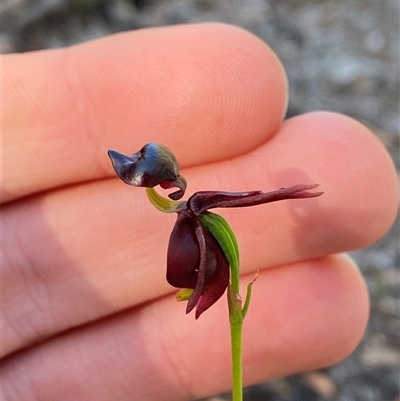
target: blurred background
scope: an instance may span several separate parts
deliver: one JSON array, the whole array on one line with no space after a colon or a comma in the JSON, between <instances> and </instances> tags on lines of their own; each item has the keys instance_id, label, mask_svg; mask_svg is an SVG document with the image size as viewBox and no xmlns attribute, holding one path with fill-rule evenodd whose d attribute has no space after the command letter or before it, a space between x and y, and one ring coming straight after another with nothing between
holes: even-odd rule
<instances>
[{"instance_id":1,"label":"blurred background","mask_svg":"<svg viewBox=\"0 0 400 401\"><path fill-rule=\"evenodd\" d=\"M243 27L257 35L270 45L281 59L287 71L290 87L290 100L287 117L318 109L337 111L352 116L370 127L388 149L399 171L400 167L399 136L399 0L185 0L2 0L0 41L2 54L68 46L118 32L155 26L212 21L226 22ZM352 253L364 273L371 295L371 316L366 335L357 350L345 360L330 368L289 377L247 388L245 394L245 401L400 401L400 281L399 226L398 221L387 236L369 248ZM210 401L230 400L228 393L206 399Z\"/></svg>"}]
</instances>

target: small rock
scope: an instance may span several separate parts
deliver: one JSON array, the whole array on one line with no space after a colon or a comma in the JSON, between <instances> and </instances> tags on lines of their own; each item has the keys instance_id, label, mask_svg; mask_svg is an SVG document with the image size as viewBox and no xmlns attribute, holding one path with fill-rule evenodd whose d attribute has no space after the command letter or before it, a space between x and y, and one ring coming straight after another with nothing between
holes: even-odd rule
<instances>
[{"instance_id":1,"label":"small rock","mask_svg":"<svg viewBox=\"0 0 400 401\"><path fill-rule=\"evenodd\" d=\"M398 367L400 363L400 356L398 350L392 348L383 344L371 344L370 346L366 347L361 356L362 361L365 366L370 369L375 368L382 366L389 366Z\"/></svg>"},{"instance_id":2,"label":"small rock","mask_svg":"<svg viewBox=\"0 0 400 401\"><path fill-rule=\"evenodd\" d=\"M399 300L389 296L383 296L379 301L378 306L381 311L386 314L390 315L394 317L400 317L400 305Z\"/></svg>"},{"instance_id":3,"label":"small rock","mask_svg":"<svg viewBox=\"0 0 400 401\"><path fill-rule=\"evenodd\" d=\"M333 398L337 392L337 388L335 384L331 378L326 374L322 372L317 372L315 371L304 374L302 378L305 385L312 390L321 397L328 400Z\"/></svg>"}]
</instances>

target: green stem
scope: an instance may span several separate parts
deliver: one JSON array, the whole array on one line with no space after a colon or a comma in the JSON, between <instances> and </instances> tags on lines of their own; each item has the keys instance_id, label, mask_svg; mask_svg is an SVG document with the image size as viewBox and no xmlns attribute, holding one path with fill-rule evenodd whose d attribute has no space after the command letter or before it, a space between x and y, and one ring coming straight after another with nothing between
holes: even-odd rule
<instances>
[{"instance_id":1,"label":"green stem","mask_svg":"<svg viewBox=\"0 0 400 401\"><path fill-rule=\"evenodd\" d=\"M241 305L241 300L239 294L233 290L233 286L231 284L228 288L228 298L229 314L231 338L232 375L232 401L243 401L243 390L242 367L242 333L243 319Z\"/></svg>"},{"instance_id":2,"label":"green stem","mask_svg":"<svg viewBox=\"0 0 400 401\"><path fill-rule=\"evenodd\" d=\"M235 324L237 325L231 323L231 341L232 363L232 401L243 401L242 365L242 324Z\"/></svg>"},{"instance_id":3,"label":"green stem","mask_svg":"<svg viewBox=\"0 0 400 401\"><path fill-rule=\"evenodd\" d=\"M229 316L231 336L232 373L232 401L243 401L242 358L242 332L243 322L249 307L252 289L252 285L258 276L258 271L252 282L247 285L247 290L245 302L242 309L242 301L238 292L234 289L233 284L229 285L228 290L228 296ZM231 275L235 272L239 273L239 269L235 270L231 270ZM238 281L239 277L235 277ZM233 282L233 277L231 277Z\"/></svg>"}]
</instances>

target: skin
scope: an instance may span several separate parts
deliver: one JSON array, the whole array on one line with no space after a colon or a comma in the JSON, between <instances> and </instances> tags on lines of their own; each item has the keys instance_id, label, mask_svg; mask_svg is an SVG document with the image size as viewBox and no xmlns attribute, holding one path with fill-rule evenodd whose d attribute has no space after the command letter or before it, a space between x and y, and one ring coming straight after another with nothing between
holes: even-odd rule
<instances>
[{"instance_id":1,"label":"skin","mask_svg":"<svg viewBox=\"0 0 400 401\"><path fill-rule=\"evenodd\" d=\"M282 67L274 53L261 40L238 28L217 23L135 31L117 35L65 49L3 56L3 83L2 292L2 395L4 401L107 400L186 400L226 390L230 388L230 352L227 307L223 298L198 320L184 314L185 304L175 303L175 290L165 282L166 248L176 216L158 213L147 200L143 189L126 186L115 176L106 152L111 148L131 154L150 141L163 142L176 154L188 183L187 196L197 190L271 190L296 184L320 183L325 195L314 199L285 201L256 207L221 211L236 231L241 251L243 286L250 281L258 268L260 272L244 327L244 367L246 384L330 365L347 356L359 342L367 325L369 303L366 286L357 267L343 252L369 245L384 235L394 221L398 203L396 172L385 149L366 127L343 115L326 112L312 112L282 122L287 102L287 81Z\"/></svg>"}]
</instances>

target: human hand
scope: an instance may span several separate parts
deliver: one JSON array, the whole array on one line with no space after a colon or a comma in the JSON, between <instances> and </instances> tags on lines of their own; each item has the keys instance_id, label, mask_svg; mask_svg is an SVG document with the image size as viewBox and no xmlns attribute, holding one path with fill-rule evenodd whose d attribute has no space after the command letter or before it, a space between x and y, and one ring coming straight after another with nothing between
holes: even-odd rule
<instances>
[{"instance_id":1,"label":"human hand","mask_svg":"<svg viewBox=\"0 0 400 401\"><path fill-rule=\"evenodd\" d=\"M165 282L166 248L175 217L157 213L148 202L144 191L123 185L114 174L106 153L109 147L132 153L151 140L164 143L176 154L188 183L187 196L198 190L271 190L300 183L320 183L325 195L316 199L281 202L250 209L221 210L235 231L241 251L243 285L251 281L255 271L260 270L244 327L244 379L246 384L333 364L353 350L363 334L368 316L368 297L365 284L353 262L341 252L366 246L381 237L392 223L397 210L396 173L384 148L364 126L344 116L325 112L305 114L282 122L287 102L287 86L282 68L272 51L254 36L234 27L213 24L172 27L130 32L67 49L3 56L3 264L2 390L4 401L52 400L180 400L206 396L230 388L229 328L226 303L221 300L197 321L184 313L185 305L175 303L175 290Z\"/></svg>"}]
</instances>

